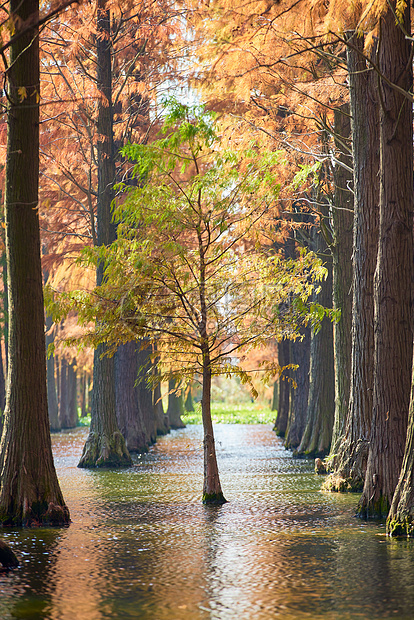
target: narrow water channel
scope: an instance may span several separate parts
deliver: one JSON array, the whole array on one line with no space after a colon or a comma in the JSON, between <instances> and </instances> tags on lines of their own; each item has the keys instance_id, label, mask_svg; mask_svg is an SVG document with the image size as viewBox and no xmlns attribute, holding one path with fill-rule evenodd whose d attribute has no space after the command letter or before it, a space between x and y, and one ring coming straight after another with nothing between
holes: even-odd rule
<instances>
[{"instance_id":1,"label":"narrow water channel","mask_svg":"<svg viewBox=\"0 0 414 620\"><path fill-rule=\"evenodd\" d=\"M267 425L215 425L223 490L229 502L221 507L203 507L200 502L202 483L202 434L200 426L190 426L160 439L147 455L136 457L133 468L121 471L89 471L76 468L88 429L53 436L55 458L59 479L74 522L67 528L1 531L1 537L13 547L22 563L19 569L0 575L0 618L35 620L168 620L298 620L306 617L315 620L387 619L410 620L414 617L414 542L387 540L384 524L362 522L353 517L357 497L321 493L321 479L313 474L311 462L294 459Z\"/></svg>"}]
</instances>

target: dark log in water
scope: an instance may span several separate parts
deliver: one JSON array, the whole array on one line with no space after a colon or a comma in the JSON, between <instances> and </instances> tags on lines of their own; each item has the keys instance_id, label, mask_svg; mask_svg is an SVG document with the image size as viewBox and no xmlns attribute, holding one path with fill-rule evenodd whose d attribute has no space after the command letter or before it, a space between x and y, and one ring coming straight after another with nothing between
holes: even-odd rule
<instances>
[{"instance_id":1,"label":"dark log in water","mask_svg":"<svg viewBox=\"0 0 414 620\"><path fill-rule=\"evenodd\" d=\"M10 547L4 542L0 540L0 562L4 568L14 568L18 566L19 562L16 556Z\"/></svg>"}]
</instances>

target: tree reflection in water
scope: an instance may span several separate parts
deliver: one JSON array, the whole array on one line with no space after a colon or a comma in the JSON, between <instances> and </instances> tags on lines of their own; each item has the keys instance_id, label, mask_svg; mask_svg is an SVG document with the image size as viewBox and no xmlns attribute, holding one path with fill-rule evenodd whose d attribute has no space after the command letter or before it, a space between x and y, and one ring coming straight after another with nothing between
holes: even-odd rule
<instances>
[{"instance_id":1,"label":"tree reflection in water","mask_svg":"<svg viewBox=\"0 0 414 620\"><path fill-rule=\"evenodd\" d=\"M223 488L229 503L219 507L202 506L198 492L202 485L202 428L192 426L160 439L149 454L134 458L134 466L127 470L86 471L76 467L87 431L82 429L53 436L57 471L73 520L69 528L5 531L2 537L16 550L22 567L0 577L0 617L60 620L105 620L110 618L150 620L195 620L214 619L261 620L310 618L324 620L378 619L391 616L403 620L414 617L414 556L411 543L386 539L384 524L362 522L354 518L357 497L320 493L321 478L312 474L312 462L293 460L269 426L217 425L216 430Z\"/></svg>"}]
</instances>

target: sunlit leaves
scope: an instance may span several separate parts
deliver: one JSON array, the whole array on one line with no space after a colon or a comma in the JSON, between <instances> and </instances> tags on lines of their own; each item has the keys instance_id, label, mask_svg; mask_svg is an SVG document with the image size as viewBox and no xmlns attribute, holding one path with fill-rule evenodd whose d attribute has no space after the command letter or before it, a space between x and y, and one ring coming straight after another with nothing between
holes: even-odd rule
<instances>
[{"instance_id":1,"label":"sunlit leaves","mask_svg":"<svg viewBox=\"0 0 414 620\"><path fill-rule=\"evenodd\" d=\"M236 375L255 393L250 374L239 361L251 348L262 347L271 339L296 338L301 324L310 320L317 325L319 308L310 309L309 300L316 284L327 272L315 255L303 251L297 259L284 260L274 249L262 244L271 232L265 228L275 223L266 217L279 192L279 185L273 173L281 154L262 151L253 143L243 156L228 150L220 151L213 117L200 107L191 109L174 102L166 115L163 133L159 139L148 145L128 145L122 152L135 162L138 185L132 188L123 187L124 196L113 209L118 226L118 240L109 247L89 249L85 254L85 261L105 261L105 280L92 293L76 292L61 298L61 311L77 310L84 325L96 320L96 328L86 336L90 344L105 341L115 349L118 344L132 339L156 342L161 377L173 376L189 379L201 371L207 346L213 374ZM262 371L269 374L270 366Z\"/></svg>"}]
</instances>

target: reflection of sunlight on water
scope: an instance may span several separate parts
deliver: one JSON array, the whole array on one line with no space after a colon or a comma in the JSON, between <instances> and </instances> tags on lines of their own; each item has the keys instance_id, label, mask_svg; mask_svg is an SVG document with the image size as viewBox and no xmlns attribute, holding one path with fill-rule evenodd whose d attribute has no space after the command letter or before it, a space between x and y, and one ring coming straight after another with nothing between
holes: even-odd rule
<instances>
[{"instance_id":1,"label":"reflection of sunlight on water","mask_svg":"<svg viewBox=\"0 0 414 620\"><path fill-rule=\"evenodd\" d=\"M379 619L393 617L403 620L414 617L414 550L410 543L385 539L383 524L362 523L352 517L357 497L331 495L319 492L321 479L313 475L311 462L292 459L268 426L230 426L216 425L218 456L223 488L229 502L221 507L203 507L200 502L202 483L202 428L189 427L162 438L149 454L134 457L134 466L127 470L91 471L76 468L88 429L79 429L53 437L55 460L60 480L73 522L69 528L5 531L2 535L16 550L23 564L19 570L0 576L0 620L16 618L62 620L205 620L261 620L310 618L317 620Z\"/></svg>"}]
</instances>

